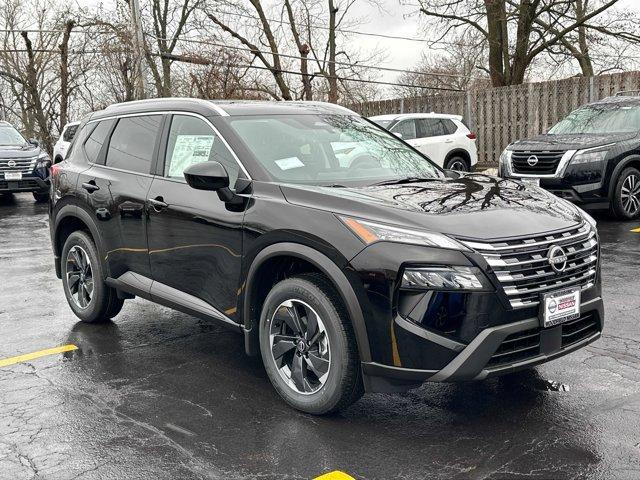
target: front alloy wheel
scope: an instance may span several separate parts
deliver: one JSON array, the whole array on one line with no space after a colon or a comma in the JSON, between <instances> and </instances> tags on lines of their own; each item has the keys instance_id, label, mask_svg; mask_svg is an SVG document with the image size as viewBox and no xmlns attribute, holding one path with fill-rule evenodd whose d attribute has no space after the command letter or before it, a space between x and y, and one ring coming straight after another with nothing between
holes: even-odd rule
<instances>
[{"instance_id":1,"label":"front alloy wheel","mask_svg":"<svg viewBox=\"0 0 640 480\"><path fill-rule=\"evenodd\" d=\"M294 299L290 299L280 304L274 313L270 323L270 341L272 358L282 379L295 391L300 394L309 394L317 392L326 382L331 364L329 338L323 321L314 309L304 302Z\"/></svg>"},{"instance_id":2,"label":"front alloy wheel","mask_svg":"<svg viewBox=\"0 0 640 480\"><path fill-rule=\"evenodd\" d=\"M306 273L280 281L273 286L263 303L259 328L260 351L267 375L279 395L291 406L307 413L324 414L342 409L357 400L363 393L360 361L354 332L342 298L328 278L319 273Z\"/></svg>"},{"instance_id":3,"label":"front alloy wheel","mask_svg":"<svg viewBox=\"0 0 640 480\"><path fill-rule=\"evenodd\" d=\"M68 251L66 272L67 278L67 285L71 297L73 301L79 308L83 309L87 308L91 301L94 287L93 273L90 259L86 251L82 247L75 245Z\"/></svg>"},{"instance_id":4,"label":"front alloy wheel","mask_svg":"<svg viewBox=\"0 0 640 480\"><path fill-rule=\"evenodd\" d=\"M634 173L633 173L624 178L621 190L621 201L624 211L631 217L635 216L640 208L640 178Z\"/></svg>"},{"instance_id":5,"label":"front alloy wheel","mask_svg":"<svg viewBox=\"0 0 640 480\"><path fill-rule=\"evenodd\" d=\"M633 167L628 167L621 172L617 179L613 193L611 205L611 210L616 217L622 220L634 220L640 216L640 171Z\"/></svg>"}]
</instances>

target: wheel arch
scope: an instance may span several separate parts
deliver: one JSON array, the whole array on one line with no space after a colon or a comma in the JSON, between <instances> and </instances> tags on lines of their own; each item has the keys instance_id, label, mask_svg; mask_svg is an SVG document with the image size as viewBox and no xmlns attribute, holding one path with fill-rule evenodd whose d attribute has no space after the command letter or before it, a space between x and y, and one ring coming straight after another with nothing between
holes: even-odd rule
<instances>
[{"instance_id":1,"label":"wheel arch","mask_svg":"<svg viewBox=\"0 0 640 480\"><path fill-rule=\"evenodd\" d=\"M61 278L61 262L60 257L64 243L70 234L79 230L85 231L90 235L96 246L101 262L104 257L104 251L97 226L91 217L87 212L75 205L70 204L62 207L56 215L52 241L56 265L56 275ZM108 276L108 271L104 274Z\"/></svg>"},{"instance_id":2,"label":"wheel arch","mask_svg":"<svg viewBox=\"0 0 640 480\"><path fill-rule=\"evenodd\" d=\"M608 190L607 194L609 201L612 201L615 190L615 186L621 173L625 168L629 167L633 167L640 170L640 153L635 153L626 156L615 165L612 172L608 182Z\"/></svg>"},{"instance_id":3,"label":"wheel arch","mask_svg":"<svg viewBox=\"0 0 640 480\"><path fill-rule=\"evenodd\" d=\"M463 158L467 163L470 172L472 167L471 162L471 157L470 153L466 150L462 148L456 148L447 153L444 162L444 166L452 158L455 156L459 156Z\"/></svg>"},{"instance_id":4,"label":"wheel arch","mask_svg":"<svg viewBox=\"0 0 640 480\"><path fill-rule=\"evenodd\" d=\"M308 246L301 244L284 242L269 245L257 254L249 267L244 286L243 311L243 328L245 336L245 348L248 355L255 355L259 354L258 329L257 321L261 312L255 310L263 304L256 305L258 289L263 267L269 265L269 261L278 258L293 258L305 262L316 270L324 274L336 289L342 300L347 311L354 330L361 361L369 361L371 357L369 344L363 312L354 289L344 272L328 257L322 253Z\"/></svg>"}]
</instances>

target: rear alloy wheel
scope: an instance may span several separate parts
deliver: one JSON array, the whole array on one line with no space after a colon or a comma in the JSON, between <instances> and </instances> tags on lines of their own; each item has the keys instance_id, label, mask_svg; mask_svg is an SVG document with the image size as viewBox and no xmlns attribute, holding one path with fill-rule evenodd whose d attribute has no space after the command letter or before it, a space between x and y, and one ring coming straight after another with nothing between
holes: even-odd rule
<instances>
[{"instance_id":1,"label":"rear alloy wheel","mask_svg":"<svg viewBox=\"0 0 640 480\"><path fill-rule=\"evenodd\" d=\"M354 332L340 296L327 278L320 274L308 273L281 281L272 288L263 304L259 330L261 354L266 371L275 389L288 404L297 409L311 414L324 414L342 409L356 401L363 393L360 363Z\"/></svg>"},{"instance_id":2,"label":"rear alloy wheel","mask_svg":"<svg viewBox=\"0 0 640 480\"><path fill-rule=\"evenodd\" d=\"M634 168L626 168L620 175L617 181L612 202L612 210L616 217L623 220L632 220L640 217L640 171Z\"/></svg>"},{"instance_id":3,"label":"rear alloy wheel","mask_svg":"<svg viewBox=\"0 0 640 480\"><path fill-rule=\"evenodd\" d=\"M78 308L84 309L87 308L91 301L94 288L93 271L91 267L91 262L86 251L78 245L74 245L69 251L67 257L67 265L66 272L68 289L72 299Z\"/></svg>"},{"instance_id":4,"label":"rear alloy wheel","mask_svg":"<svg viewBox=\"0 0 640 480\"><path fill-rule=\"evenodd\" d=\"M470 171L469 165L467 164L466 160L458 156L454 156L447 161L445 165L445 169L466 172Z\"/></svg>"},{"instance_id":5,"label":"rear alloy wheel","mask_svg":"<svg viewBox=\"0 0 640 480\"><path fill-rule=\"evenodd\" d=\"M75 315L85 322L93 323L106 321L118 314L123 305L123 300L118 297L116 290L108 286L103 279L103 272L97 250L91 238L85 231L74 231L66 240L62 250L61 259L62 278L65 295L69 304Z\"/></svg>"}]
</instances>

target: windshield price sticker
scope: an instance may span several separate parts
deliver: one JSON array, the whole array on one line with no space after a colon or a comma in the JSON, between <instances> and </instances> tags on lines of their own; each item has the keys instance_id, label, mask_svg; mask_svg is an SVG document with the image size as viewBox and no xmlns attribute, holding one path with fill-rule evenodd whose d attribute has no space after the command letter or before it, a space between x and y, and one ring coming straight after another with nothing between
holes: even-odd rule
<instances>
[{"instance_id":1,"label":"windshield price sticker","mask_svg":"<svg viewBox=\"0 0 640 480\"><path fill-rule=\"evenodd\" d=\"M554 292L543 295L543 300L541 303L543 310L543 327L549 327L561 324L568 321L578 318L580 314L580 310L581 292L579 288L567 290L559 292Z\"/></svg>"}]
</instances>

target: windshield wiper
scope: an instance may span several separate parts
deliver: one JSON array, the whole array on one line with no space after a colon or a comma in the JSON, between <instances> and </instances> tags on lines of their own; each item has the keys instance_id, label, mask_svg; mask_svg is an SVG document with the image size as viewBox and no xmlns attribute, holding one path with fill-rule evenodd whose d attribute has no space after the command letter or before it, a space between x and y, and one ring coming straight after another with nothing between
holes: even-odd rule
<instances>
[{"instance_id":1,"label":"windshield wiper","mask_svg":"<svg viewBox=\"0 0 640 480\"><path fill-rule=\"evenodd\" d=\"M403 178L390 180L387 180L371 184L371 186L375 186L394 185L400 184L413 183L429 181L433 180L433 178L415 177L407 177Z\"/></svg>"}]
</instances>

